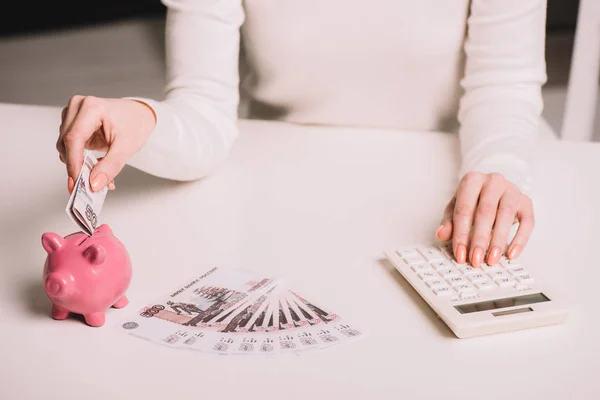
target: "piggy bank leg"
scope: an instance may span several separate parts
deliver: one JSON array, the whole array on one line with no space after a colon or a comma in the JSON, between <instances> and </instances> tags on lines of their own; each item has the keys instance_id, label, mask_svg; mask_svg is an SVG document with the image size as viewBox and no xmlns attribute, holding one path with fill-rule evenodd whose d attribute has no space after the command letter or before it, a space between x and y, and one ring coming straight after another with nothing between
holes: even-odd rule
<instances>
[{"instance_id":1,"label":"piggy bank leg","mask_svg":"<svg viewBox=\"0 0 600 400\"><path fill-rule=\"evenodd\" d=\"M115 303L113 305L114 308L122 308L128 305L128 300L126 296L123 296Z\"/></svg>"},{"instance_id":2,"label":"piggy bank leg","mask_svg":"<svg viewBox=\"0 0 600 400\"><path fill-rule=\"evenodd\" d=\"M93 312L95 313L85 314L84 317L88 325L95 327L99 327L105 324L105 313L103 312Z\"/></svg>"},{"instance_id":3,"label":"piggy bank leg","mask_svg":"<svg viewBox=\"0 0 600 400\"><path fill-rule=\"evenodd\" d=\"M57 305L53 303L52 312L52 317L57 320L63 320L69 317L70 312L65 308Z\"/></svg>"}]
</instances>

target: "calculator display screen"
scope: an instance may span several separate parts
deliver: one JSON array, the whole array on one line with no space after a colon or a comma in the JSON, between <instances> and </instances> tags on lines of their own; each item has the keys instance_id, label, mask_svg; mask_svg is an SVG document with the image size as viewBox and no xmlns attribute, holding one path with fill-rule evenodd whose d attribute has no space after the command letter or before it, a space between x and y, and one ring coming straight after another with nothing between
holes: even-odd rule
<instances>
[{"instance_id":1,"label":"calculator display screen","mask_svg":"<svg viewBox=\"0 0 600 400\"><path fill-rule=\"evenodd\" d=\"M526 305L530 304L550 301L551 300L541 293L533 294L501 299L486 301L455 306L456 309L462 314L464 314L482 311L493 310L503 308Z\"/></svg>"}]
</instances>

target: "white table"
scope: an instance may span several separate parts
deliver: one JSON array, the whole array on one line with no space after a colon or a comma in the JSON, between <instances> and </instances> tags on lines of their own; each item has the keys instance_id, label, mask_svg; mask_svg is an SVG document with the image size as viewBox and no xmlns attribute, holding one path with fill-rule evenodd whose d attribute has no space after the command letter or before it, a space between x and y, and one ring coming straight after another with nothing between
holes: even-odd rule
<instances>
[{"instance_id":1,"label":"white table","mask_svg":"<svg viewBox=\"0 0 600 400\"><path fill-rule=\"evenodd\" d=\"M456 137L446 134L294 126L270 122L241 122L241 136L229 159L215 175L198 182L183 184L160 180L128 167L117 180L117 190L108 195L102 217L127 246L134 262L134 278L128 294L132 304L123 310L110 310L104 328L90 328L78 320L53 321L40 279L45 255L39 240L42 232L53 231L65 235L76 229L63 210L67 200L66 175L54 149L60 110L51 108L0 105L0 128L2 135L0 217L0 399L222 399L422 399L600 399L600 335L598 237L600 222L600 144L545 142L538 145L537 228L521 260L539 277L562 288L572 304L572 312L566 324L472 339L458 340L389 264L381 260L384 247L432 240L444 206L453 190L458 162ZM112 327L116 323L212 262L286 276L295 289L364 328L370 335L362 340L323 351L270 358L258 357L215 356L174 350L127 336Z\"/></svg>"}]
</instances>

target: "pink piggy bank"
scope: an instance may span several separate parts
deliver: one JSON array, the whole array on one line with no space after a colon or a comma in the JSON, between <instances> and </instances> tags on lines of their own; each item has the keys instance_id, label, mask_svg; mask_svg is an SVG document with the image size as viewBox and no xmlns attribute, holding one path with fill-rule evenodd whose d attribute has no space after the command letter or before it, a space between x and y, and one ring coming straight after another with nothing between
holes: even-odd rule
<instances>
[{"instance_id":1,"label":"pink piggy bank","mask_svg":"<svg viewBox=\"0 0 600 400\"><path fill-rule=\"evenodd\" d=\"M106 310L111 307L121 308L129 304L125 294L131 281L132 271L130 258L124 246L114 235L108 225L102 225L95 230L92 237L80 232L69 235L64 238L54 233L45 233L42 237L42 245L48 254L44 267L43 275L45 290L53 304L52 317L59 320L66 319L71 312L83 315L88 325L98 327L104 324Z\"/></svg>"}]
</instances>

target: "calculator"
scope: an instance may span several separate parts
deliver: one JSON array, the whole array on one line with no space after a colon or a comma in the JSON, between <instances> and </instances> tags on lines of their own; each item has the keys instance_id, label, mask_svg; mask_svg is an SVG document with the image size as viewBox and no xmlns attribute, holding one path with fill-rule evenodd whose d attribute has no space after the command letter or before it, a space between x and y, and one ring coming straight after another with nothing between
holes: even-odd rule
<instances>
[{"instance_id":1,"label":"calculator","mask_svg":"<svg viewBox=\"0 0 600 400\"><path fill-rule=\"evenodd\" d=\"M568 310L555 291L548 291L548 287L542 284L518 260L509 260L503 256L496 265L481 264L480 268L473 268L469 263L458 264L452 254L451 244L447 243L436 245L420 245L406 246L386 251L386 256L395 267L454 333L459 339L562 323L568 314Z\"/></svg>"}]
</instances>

